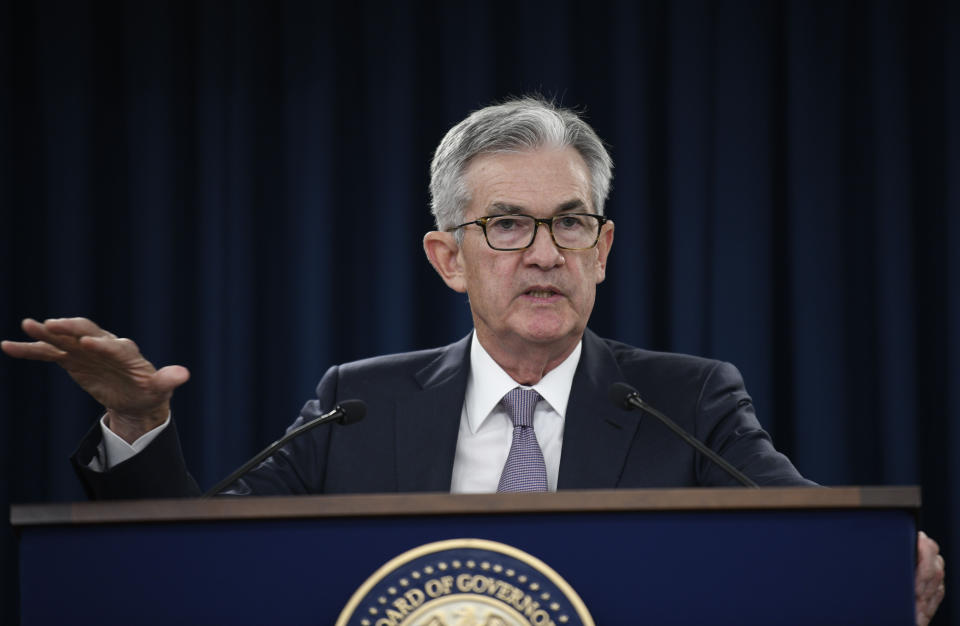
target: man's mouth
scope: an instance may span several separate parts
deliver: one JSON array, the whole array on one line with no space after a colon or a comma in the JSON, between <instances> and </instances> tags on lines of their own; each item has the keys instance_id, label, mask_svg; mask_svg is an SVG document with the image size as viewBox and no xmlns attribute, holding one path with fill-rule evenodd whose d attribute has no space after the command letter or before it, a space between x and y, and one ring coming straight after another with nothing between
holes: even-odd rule
<instances>
[{"instance_id":1,"label":"man's mouth","mask_svg":"<svg viewBox=\"0 0 960 626\"><path fill-rule=\"evenodd\" d=\"M559 295L559 292L553 289L549 288L533 288L524 292L524 295L535 298L540 298L544 299Z\"/></svg>"}]
</instances>

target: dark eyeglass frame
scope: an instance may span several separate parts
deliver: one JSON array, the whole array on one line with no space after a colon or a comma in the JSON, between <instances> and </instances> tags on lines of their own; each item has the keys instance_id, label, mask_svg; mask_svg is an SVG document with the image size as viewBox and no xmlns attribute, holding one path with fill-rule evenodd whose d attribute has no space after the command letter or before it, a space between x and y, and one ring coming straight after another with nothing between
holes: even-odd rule
<instances>
[{"instance_id":1,"label":"dark eyeglass frame","mask_svg":"<svg viewBox=\"0 0 960 626\"><path fill-rule=\"evenodd\" d=\"M608 220L605 216L591 213L562 213L549 218L537 218L533 216L522 214L502 214L486 216L446 229L447 232L452 232L471 225L477 225L481 227L486 242L491 249L502 251L515 251L524 250L532 246L535 241L539 225L543 224L548 228L554 245L560 250L588 250L597 246L602 228ZM504 217L527 218L534 220L534 228L530 241L526 246L514 248L502 248L492 245L487 234L486 225L491 220ZM573 216L580 217L587 217L595 219L597 223L595 238L591 245L584 247L573 248L560 245L557 241L553 229L553 224L555 220Z\"/></svg>"}]
</instances>

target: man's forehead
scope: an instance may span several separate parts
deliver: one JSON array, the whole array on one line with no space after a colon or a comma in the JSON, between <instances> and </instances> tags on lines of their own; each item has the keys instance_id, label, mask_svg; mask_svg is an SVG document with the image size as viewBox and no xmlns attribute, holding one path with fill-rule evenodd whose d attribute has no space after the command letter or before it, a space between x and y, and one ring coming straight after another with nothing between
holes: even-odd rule
<instances>
[{"instance_id":1,"label":"man's forehead","mask_svg":"<svg viewBox=\"0 0 960 626\"><path fill-rule=\"evenodd\" d=\"M478 214L547 212L552 213L576 210L580 211L587 210L590 204L590 183L588 169L583 159L574 148L545 148L529 151L487 154L476 157L467 168L465 179L471 199L470 208Z\"/></svg>"},{"instance_id":2,"label":"man's forehead","mask_svg":"<svg viewBox=\"0 0 960 626\"><path fill-rule=\"evenodd\" d=\"M529 214L533 209L527 206L495 201L490 203L484 208L482 208L487 215L510 214ZM550 214L557 214L567 212L584 212L590 209L584 200L577 198L573 198L562 202L552 208Z\"/></svg>"}]
</instances>

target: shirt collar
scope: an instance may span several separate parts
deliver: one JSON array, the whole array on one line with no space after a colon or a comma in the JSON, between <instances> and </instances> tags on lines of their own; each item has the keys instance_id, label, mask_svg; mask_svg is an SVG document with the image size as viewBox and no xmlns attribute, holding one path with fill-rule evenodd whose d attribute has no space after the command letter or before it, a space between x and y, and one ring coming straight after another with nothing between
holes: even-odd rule
<instances>
[{"instance_id":1,"label":"shirt collar","mask_svg":"<svg viewBox=\"0 0 960 626\"><path fill-rule=\"evenodd\" d=\"M474 331L472 339L470 355L470 371L467 384L464 403L471 432L475 433L495 408L505 394L519 385L493 359L480 343ZM548 373L536 384L532 386L560 417L564 418L575 371L582 351L582 338L568 357L559 365Z\"/></svg>"}]
</instances>

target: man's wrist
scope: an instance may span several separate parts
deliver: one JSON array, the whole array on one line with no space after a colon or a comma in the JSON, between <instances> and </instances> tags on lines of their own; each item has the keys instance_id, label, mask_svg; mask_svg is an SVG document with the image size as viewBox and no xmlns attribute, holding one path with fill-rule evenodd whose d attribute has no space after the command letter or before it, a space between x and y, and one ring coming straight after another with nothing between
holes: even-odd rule
<instances>
[{"instance_id":1,"label":"man's wrist","mask_svg":"<svg viewBox=\"0 0 960 626\"><path fill-rule=\"evenodd\" d=\"M131 444L145 434L164 424L169 416L169 404L159 410L155 415L135 417L121 414L115 411L108 409L104 419L105 425L114 433L128 443Z\"/></svg>"},{"instance_id":2,"label":"man's wrist","mask_svg":"<svg viewBox=\"0 0 960 626\"><path fill-rule=\"evenodd\" d=\"M147 448L154 440L158 438L165 429L172 422L169 414L163 424L151 430L134 441L130 442L122 438L107 426L107 415L105 414L100 418L101 441L98 447L98 460L97 467L89 466L96 471L107 471L135 456Z\"/></svg>"}]
</instances>

